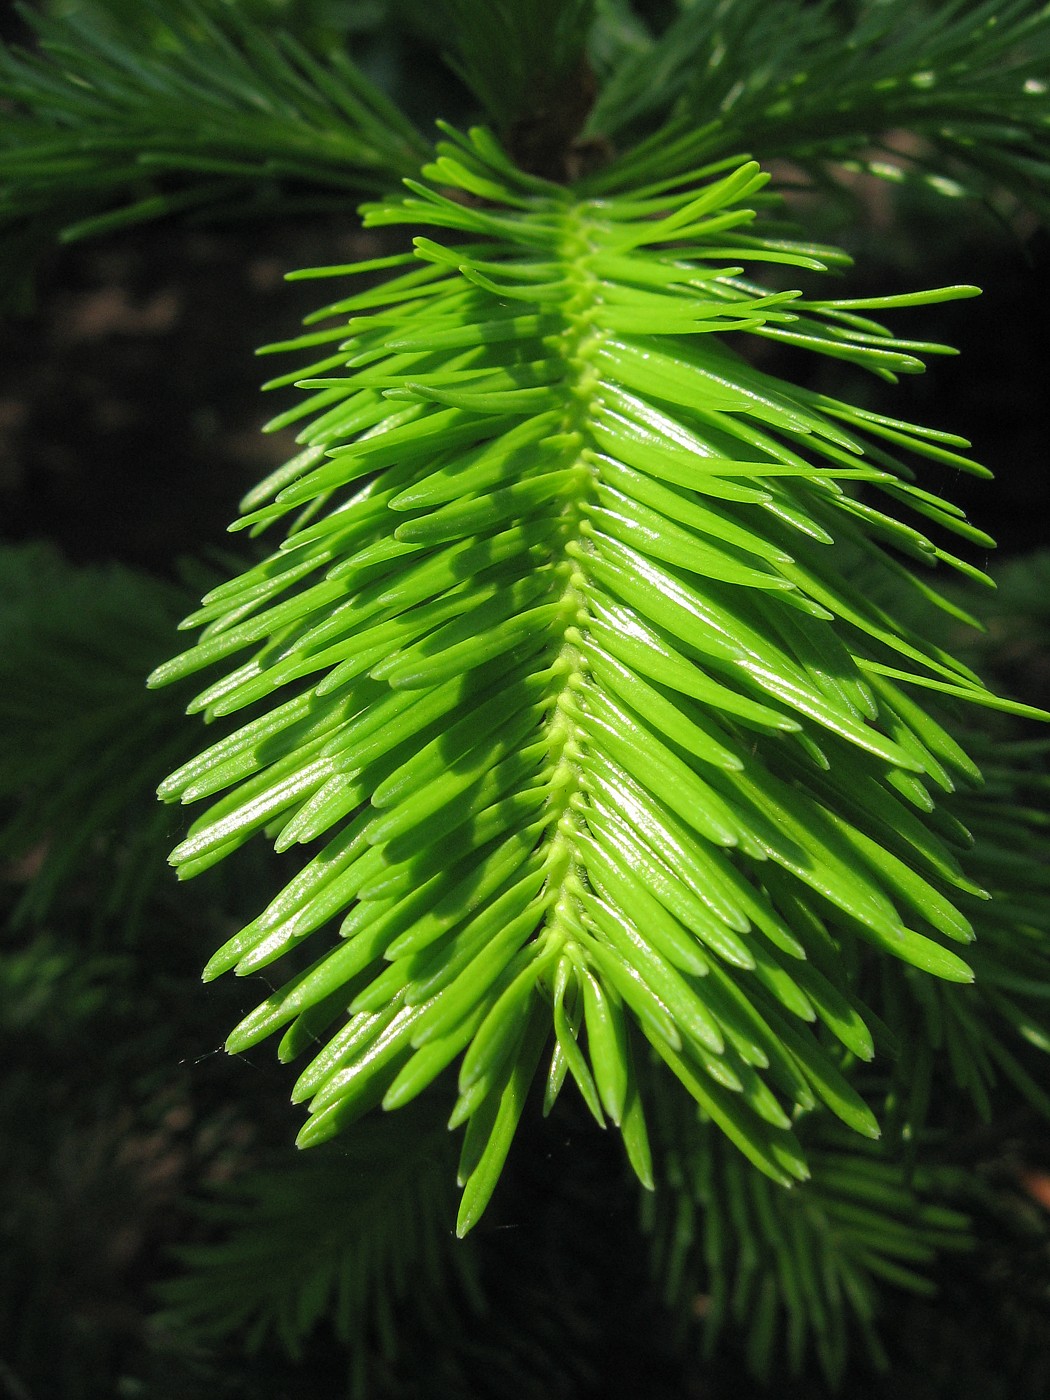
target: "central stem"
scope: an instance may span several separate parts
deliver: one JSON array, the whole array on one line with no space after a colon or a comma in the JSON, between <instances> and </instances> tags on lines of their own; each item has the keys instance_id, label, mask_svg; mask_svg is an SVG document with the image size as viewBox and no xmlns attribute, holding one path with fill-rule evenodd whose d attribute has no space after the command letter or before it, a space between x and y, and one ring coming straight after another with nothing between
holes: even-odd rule
<instances>
[{"instance_id":1,"label":"central stem","mask_svg":"<svg viewBox=\"0 0 1050 1400\"><path fill-rule=\"evenodd\" d=\"M594 468L584 453L590 444L590 426L593 397L598 378L590 356L602 333L593 326L592 314L597 300L597 280L587 267L591 249L583 221L575 210L568 213L565 241L561 251L575 286L563 309L567 327L558 339L558 349L567 365L571 398L561 431L574 443L581 487L566 500L563 515L563 555L556 568L563 579L562 603L567 621L560 652L553 668L563 679L548 722L547 739L554 768L550 783L548 874L548 917L546 938L562 946L571 941L576 924L574 892L581 880L577 867L580 783L579 779L580 741L572 697L588 667L578 645L588 614L579 562L571 555L591 548L582 529L582 503L593 487Z\"/></svg>"}]
</instances>

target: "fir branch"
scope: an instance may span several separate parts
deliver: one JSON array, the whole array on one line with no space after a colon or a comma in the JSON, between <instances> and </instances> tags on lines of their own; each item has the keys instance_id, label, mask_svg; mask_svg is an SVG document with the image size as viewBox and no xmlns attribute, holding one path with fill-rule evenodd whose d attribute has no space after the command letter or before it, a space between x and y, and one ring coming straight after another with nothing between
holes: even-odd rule
<instances>
[{"instance_id":1,"label":"fir branch","mask_svg":"<svg viewBox=\"0 0 1050 1400\"><path fill-rule=\"evenodd\" d=\"M340 941L271 995L229 1038L238 1051L287 1026L280 1054L290 1060L334 1024L332 1038L301 1074L293 1096L312 1105L301 1143L323 1142L377 1103L401 1107L461 1056L454 1124L463 1124L461 1231L472 1226L490 1197L552 1030L548 1106L571 1074L596 1118L619 1125L638 1177L651 1181L643 1107L631 1063L644 1041L753 1164L784 1185L809 1173L791 1119L820 1105L862 1135L878 1136L876 1118L841 1071L846 1056L870 1059L874 1046L847 970L863 947L954 983L973 978L956 949L974 937L956 894L975 888L914 792L974 783L978 769L920 700L924 692L1026 714L1032 709L991 695L970 669L845 582L858 557L931 605L938 595L900 567L897 555L983 577L929 536L926 525L975 537L961 513L913 484L923 457L982 473L955 439L795 388L747 365L720 338L748 331L853 362L891 380L945 347L895 339L871 311L972 294L970 287L859 302L769 292L742 274L767 262L821 272L844 255L768 236L746 203L766 182L756 165L723 162L686 193L650 186L592 203L513 167L488 133L448 140L405 198L364 208L365 225L449 228L474 240L456 247L420 236L412 253L379 261L406 269L379 287L342 297L311 319L337 322L291 344L323 356L298 378L308 397L278 423L311 418L301 454L249 497L241 529L292 520L286 544L261 565L213 592L186 625L205 626L201 641L154 676L166 683L248 652L248 659L200 693L191 707L213 719L260 705L256 718L174 774L161 789L167 800L212 800L172 858L186 876L208 868L266 827L281 848L326 842L268 908L215 955L205 974L256 972L340 917Z\"/></svg>"}]
</instances>

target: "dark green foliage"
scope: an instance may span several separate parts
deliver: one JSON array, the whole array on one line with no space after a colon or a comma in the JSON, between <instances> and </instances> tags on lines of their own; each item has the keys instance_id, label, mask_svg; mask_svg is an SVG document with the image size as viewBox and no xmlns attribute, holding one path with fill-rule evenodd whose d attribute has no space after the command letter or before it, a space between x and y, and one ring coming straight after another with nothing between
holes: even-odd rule
<instances>
[{"instance_id":1,"label":"dark green foliage","mask_svg":"<svg viewBox=\"0 0 1050 1400\"><path fill-rule=\"evenodd\" d=\"M13 912L20 924L47 918L60 894L78 892L98 918L132 926L161 875L156 859L169 839L170 824L150 800L158 779L187 745L178 725L179 699L157 706L143 694L141 675L164 653L172 627L185 606L187 591L116 566L76 570L44 547L0 550L0 729L12 739L0 746L0 860L10 869L20 869L23 892Z\"/></svg>"},{"instance_id":2,"label":"dark green foliage","mask_svg":"<svg viewBox=\"0 0 1050 1400\"><path fill-rule=\"evenodd\" d=\"M785 155L827 181L858 165L897 182L917 177L942 195L993 197L1004 189L1045 214L1050 46L1045 18L1035 0L965 4L955 0L851 0L774 4L761 0L635 7L622 0L529 4L404 0L319 7L190 0L128 7L115 0L88 0L53 18L25 11L43 46L37 55L0 50L0 94L10 106L0 133L0 220L9 297L51 237L76 238L126 223L197 211L268 216L286 207L329 207L357 191L384 189L417 168L429 141L398 110L411 109L425 134L434 118L469 118L470 102L439 69L450 60L525 166L560 177L613 160L603 183L610 191L683 174L721 156L749 151L762 161ZM919 135L919 144L878 148L888 126ZM399 88L392 103L357 59Z\"/></svg>"},{"instance_id":3,"label":"dark green foliage","mask_svg":"<svg viewBox=\"0 0 1050 1400\"><path fill-rule=\"evenodd\" d=\"M584 125L595 92L585 53L586 41L594 18L595 0L537 0L523 7L512 0L496 0L481 8L470 0L448 0L448 10L457 44L456 66L524 169L558 178L566 173L566 154Z\"/></svg>"},{"instance_id":4,"label":"dark green foliage","mask_svg":"<svg viewBox=\"0 0 1050 1400\"><path fill-rule=\"evenodd\" d=\"M296 1358L321 1321L326 1321L362 1368L372 1346L390 1361L397 1352L398 1315L407 1309L437 1337L463 1307L479 1308L476 1262L470 1252L452 1247L446 1227L451 1207L451 1155L443 1121L425 1108L399 1118L376 1121L356 1142L304 1158L291 1167L255 1172L237 1181L222 1200L200 1205L201 1218L219 1237L219 1242L182 1248L178 1256L188 1272L162 1289L168 1324L185 1328L204 1341L242 1336L251 1351L272 1335ZM357 1388L367 1394L363 1370Z\"/></svg>"},{"instance_id":5,"label":"dark green foliage","mask_svg":"<svg viewBox=\"0 0 1050 1400\"><path fill-rule=\"evenodd\" d=\"M150 1324L143 1294L165 1250L187 1225L179 1197L190 1181L209 1182L238 1165L265 1109L256 1099L250 1130L231 1103L252 1088L239 1073L223 1087L221 1074L195 1087L193 1063L214 1050L216 1030L195 986L194 921L180 921L162 901L150 901L149 958L119 945L127 936L122 910L104 925L79 891L52 904L53 926L7 929L0 951L0 1051L6 1067L0 1092L0 1335L3 1339L3 1384L10 1393L92 1400L113 1390L119 1379L157 1372L154 1394L180 1400L192 1395L192 1351L181 1337L169 1348Z\"/></svg>"},{"instance_id":6,"label":"dark green foliage","mask_svg":"<svg viewBox=\"0 0 1050 1400\"><path fill-rule=\"evenodd\" d=\"M180 4L141 4L135 23L109 23L96 12L53 20L28 10L40 52L0 51L0 91L10 107L0 128L0 223L5 261L21 271L25 258L55 233L65 241L148 220L212 206L271 215L296 203L318 208L318 191L343 197L383 187L414 169L427 148L409 124L341 49L319 56L285 31L264 29L234 6L199 6L187 0Z\"/></svg>"},{"instance_id":7,"label":"dark green foliage","mask_svg":"<svg viewBox=\"0 0 1050 1400\"><path fill-rule=\"evenodd\" d=\"M859 1332L878 1363L889 1361L876 1328L883 1284L927 1296L935 1291L927 1272L939 1253L970 1249L967 1214L930 1201L963 1196L961 1172L912 1171L877 1146L863 1146L825 1123L808 1149L813 1178L789 1193L774 1189L711 1136L710 1130L668 1108L661 1124L669 1192L654 1196L644 1215L653 1237L653 1273L686 1332L695 1323L696 1299L704 1300L700 1310L708 1357L727 1325L746 1332L749 1367L768 1384L783 1367L798 1375L812 1346L825 1372L835 1385L843 1381L854 1332Z\"/></svg>"},{"instance_id":8,"label":"dark green foliage","mask_svg":"<svg viewBox=\"0 0 1050 1400\"><path fill-rule=\"evenodd\" d=\"M912 174L947 195L1011 190L1046 216L1048 164L1046 125L1050 47L1045 11L1030 0L949 0L771 4L763 0L736 0L729 4L682 5L680 16L660 32L643 38L632 27L619 59L611 64L587 130L618 140L644 138L612 165L608 188L628 188L638 178L670 177L727 151L748 150L765 159L780 155L806 165L846 160L898 182ZM903 150L878 145L891 128L921 137Z\"/></svg>"}]
</instances>

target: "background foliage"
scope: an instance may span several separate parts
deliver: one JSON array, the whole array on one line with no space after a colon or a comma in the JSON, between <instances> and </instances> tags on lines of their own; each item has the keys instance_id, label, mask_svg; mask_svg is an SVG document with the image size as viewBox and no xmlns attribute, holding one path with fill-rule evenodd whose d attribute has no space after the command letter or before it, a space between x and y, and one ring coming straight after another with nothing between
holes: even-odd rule
<instances>
[{"instance_id":1,"label":"background foliage","mask_svg":"<svg viewBox=\"0 0 1050 1400\"><path fill-rule=\"evenodd\" d=\"M911 1103L878 1076L863 1083L865 1098L885 1098L887 1159L833 1133L810 1144L814 1181L781 1199L663 1098L651 1126L665 1190L639 1210L618 1155L566 1096L517 1151L491 1221L452 1250L447 1137L425 1117L381 1119L315 1157L291 1158L285 1080L263 1054L232 1062L215 1053L227 1028L258 999L237 985L200 996L196 974L212 948L255 912L255 891L293 873L261 852L176 891L159 871L180 824L150 800L158 779L195 750L177 690L145 697L140 678L171 652L170 627L232 562L229 553L186 567L175 556L216 542L236 491L275 464L221 438L196 401L223 406L237 378L218 332L180 406L160 349L164 316L134 320L160 267L176 289L210 267L258 263L258 234L196 223L120 235L119 224L207 209L216 216L320 211L265 234L281 267L373 255L325 213L419 169L435 113L464 122L481 102L523 161L546 174L587 174L613 192L634 180L629 153L602 174L610 152L650 139L647 161L700 162L745 145L823 191L798 203L820 238L857 226L852 251L879 255L857 273L857 292L998 278L1021 257L970 197L1042 249L1016 211L1045 199L1046 20L1038 6L804 5L785 24L768 5L598 6L587 61L602 94L587 114L576 30L555 46L543 121L521 110L533 35L507 51L511 11L498 6L445 66L446 34L427 5L257 4L205 9L54 5L46 36L99 92L55 84L55 65L8 56L2 83L20 118L6 125L0 163L13 293L28 296L23 272L54 234L106 236L37 280L71 378L49 395L12 369L33 426L10 433L10 539L57 537L66 557L37 543L4 551L2 685L5 899L11 916L2 957L5 1056L4 1276L34 1282L4 1293L0 1381L13 1394L337 1394L608 1394L612 1383L670 1394L739 1394L742 1365L784 1394L814 1395L852 1359L850 1390L886 1394L857 1341L893 1362L895 1394L1040 1395L1046 1387L1046 1241L1040 1201L1045 897L1043 741L999 718L968 735L991 781L963 818L981 838L971 874L1001 896L980 918L974 991L949 1001L920 978L866 991L900 1044ZM82 355L139 345L158 367L143 391L191 424L204 470L169 484L152 406L137 440L118 418L101 429L133 451L143 513L123 523L69 511L69 493L126 501L101 453L90 484L43 445L63 438L80 383L72 312L131 271L122 300L97 303ZM997 344L958 397L997 405L992 422L970 425L939 400L946 370L913 389L913 416L969 431L1000 475L999 496L973 497L976 518L1017 492L1016 541L1030 541L1040 479L1020 474L1036 419L1015 387L1039 356L1038 323L1006 339L994 300L982 339ZM993 685L1045 705L1045 558L1026 558L1005 569L981 640L945 621L944 644L971 647ZM424 133L389 124L367 78L400 100ZM295 40L260 44L251 24L276 12ZM855 378L809 370L809 388L856 394ZM288 333L285 301L244 346ZM21 363L35 331L12 321L9 353ZM863 166L891 179L889 204L857 175ZM329 55L347 36L363 80ZM416 1150L406 1196L388 1170ZM228 490L210 480L216 447L230 465ZM948 307L945 339L960 341L968 319ZM185 518L185 499L212 495L215 510ZM271 275L262 267L246 300L255 309ZM571 171L554 168L575 131ZM1016 274L1028 301L1038 270ZM956 249L960 271L930 264ZM142 1285L166 1280L144 1310Z\"/></svg>"}]
</instances>

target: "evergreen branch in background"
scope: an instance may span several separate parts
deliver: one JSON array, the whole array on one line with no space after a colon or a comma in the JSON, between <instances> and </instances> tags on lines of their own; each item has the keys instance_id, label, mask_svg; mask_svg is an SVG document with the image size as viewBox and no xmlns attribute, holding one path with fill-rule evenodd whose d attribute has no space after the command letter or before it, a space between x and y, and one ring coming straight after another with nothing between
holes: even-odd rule
<instances>
[{"instance_id":1,"label":"evergreen branch in background","mask_svg":"<svg viewBox=\"0 0 1050 1400\"><path fill-rule=\"evenodd\" d=\"M1050 550L1043 549L1010 561L997 571L997 591L993 598L988 599L981 611L986 634L975 642L982 665L1008 681L1014 689L1022 686L1024 693L1045 694L1050 690L1050 679L1045 658L1050 644Z\"/></svg>"},{"instance_id":2,"label":"evergreen branch in background","mask_svg":"<svg viewBox=\"0 0 1050 1400\"><path fill-rule=\"evenodd\" d=\"M608 23L600 56L602 84L585 132L624 144L624 154L594 180L594 190L628 190L642 179L674 178L689 167L744 150L764 161L780 156L814 167L844 162L899 181L912 174L940 193L990 196L1006 189L1045 218L1050 210L1050 9L1038 0L931 0L859 0L850 4L770 4L763 0L723 0L719 3L679 5L679 14L661 33L645 33L627 7L610 0L603 9L620 24ZM921 139L921 149L910 154L878 145L888 132L903 130Z\"/></svg>"},{"instance_id":3,"label":"evergreen branch in background","mask_svg":"<svg viewBox=\"0 0 1050 1400\"><path fill-rule=\"evenodd\" d=\"M481 8L470 0L447 0L458 46L449 59L479 100L490 121L495 121L518 162L527 170L560 179L566 175L566 155L583 126L594 98L594 82L586 60L587 39L594 26L595 0L536 0L523 8L512 0L494 0Z\"/></svg>"},{"instance_id":4,"label":"evergreen branch in background","mask_svg":"<svg viewBox=\"0 0 1050 1400\"><path fill-rule=\"evenodd\" d=\"M309 11L273 14L264 30L256 9L206 0L122 7L112 0L68 14L24 12L38 39L33 53L0 47L0 239L8 303L26 295L26 272L49 245L160 217L203 211L271 215L283 209L345 208L361 192L380 192L418 167L428 148L414 126L335 41L337 32L355 52L374 42L385 66L399 44L431 49L434 71L417 103L421 120L461 113L464 97L442 60L465 80L523 168L560 179L588 171L592 193L624 191L748 149L764 161L785 155L821 179L860 167L898 182L918 179L939 193L997 200L1005 189L1045 218L1050 120L1050 12L1032 0L917 4L912 0L858 0L848 5L729 0L686 6L661 27L647 8L616 0L474 5L470 0L448 0L447 10L415 3L337 7L327 26L311 22ZM885 135L903 129L910 133L906 150Z\"/></svg>"},{"instance_id":5,"label":"evergreen branch in background","mask_svg":"<svg viewBox=\"0 0 1050 1400\"><path fill-rule=\"evenodd\" d=\"M187 1272L160 1287L161 1325L187 1329L205 1346L238 1335L250 1352L275 1336L293 1357L301 1355L303 1345L323 1320L351 1351L354 1395L368 1395L367 1359L371 1354L393 1362L398 1346L399 1310L410 1305L415 1328L424 1327L435 1337L480 1304L473 1251L456 1247L448 1232L454 1161L442 1122L424 1107L402 1117L377 1119L345 1146L304 1158L284 1168L258 1169L239 1179L220 1196L197 1206L201 1222L220 1234L216 1241L183 1247L177 1253Z\"/></svg>"},{"instance_id":6,"label":"evergreen branch in background","mask_svg":"<svg viewBox=\"0 0 1050 1400\"><path fill-rule=\"evenodd\" d=\"M0 225L56 228L63 241L177 212L209 206L279 209L290 195L337 195L343 204L366 191L380 191L417 168L427 148L410 123L343 51L319 56L281 28L265 29L235 6L207 7L184 0L173 6L146 0L131 22L118 23L97 12L54 17L24 9L38 44L32 52L0 48L0 98L7 107L0 133Z\"/></svg>"},{"instance_id":7,"label":"evergreen branch in background","mask_svg":"<svg viewBox=\"0 0 1050 1400\"><path fill-rule=\"evenodd\" d=\"M928 1132L946 1130L946 1114L976 1112L984 1123L992 1121L994 1096L1008 1086L1040 1115L1050 1119L1050 1097L1041 1084L1044 1071L1038 1055L1050 1052L1050 1012L1045 991L1050 982L1050 947L1044 926L1050 880L1045 858L1050 741L994 711L966 712L957 707L944 718L954 737L975 760L983 781L943 794L929 816L958 848L974 887L957 891L957 906L979 933L967 956L976 976L973 986L952 988L948 996L928 978L884 964L857 968L855 980L865 999L885 1022L895 1054L882 1117L894 1136L913 1144ZM900 589L899 579L861 563L851 575L859 592L896 617L902 629L918 629L937 646L961 648L966 660L1005 689L1040 694L1039 677L1025 671L1025 660L1040 656L1045 645L1046 589L1049 556L1037 554L997 572L995 592L948 586L938 615L927 612L919 595ZM952 1082L959 1094L937 1092Z\"/></svg>"},{"instance_id":8,"label":"evergreen branch in background","mask_svg":"<svg viewBox=\"0 0 1050 1400\"><path fill-rule=\"evenodd\" d=\"M701 1319L705 1354L710 1358L725 1328L734 1328L745 1337L747 1368L768 1384L775 1373L801 1375L812 1347L829 1382L837 1389L844 1377L856 1329L875 1363L884 1369L889 1363L877 1326L884 1285L926 1296L936 1291L926 1272L940 1254L972 1248L967 1215L942 1201L963 1195L964 1173L959 1169L911 1168L895 1160L877 1144L867 1144L827 1123L819 1124L815 1141L806 1143L813 1177L792 1192L779 1191L742 1161L709 1127L665 1102L657 1130L669 1189L646 1198L642 1221L652 1240L654 1277L685 1334Z\"/></svg>"},{"instance_id":9,"label":"evergreen branch in background","mask_svg":"<svg viewBox=\"0 0 1050 1400\"><path fill-rule=\"evenodd\" d=\"M412 253L305 275L406 268L382 285L341 298L312 319L338 322L281 347L322 354L307 370L280 377L311 392L277 423L307 419L302 452L249 497L240 526L257 530L291 519L285 544L262 564L213 591L185 625L205 627L200 642L154 675L159 684L250 653L192 702L209 719L259 707L247 725L177 771L161 789L167 800L216 799L172 857L184 876L212 866L265 827L280 848L326 842L268 908L214 956L205 975L254 972L292 953L294 974L235 1030L228 1047L243 1050L285 1027L279 1055L290 1060L328 1034L293 1091L312 1111L299 1142L323 1142L378 1103L399 1108L460 1060L452 1126L463 1125L461 1232L476 1222L490 1197L552 1031L546 1107L571 1075L596 1120L619 1125L636 1175L653 1184L636 1059L653 1053L754 1165L785 1186L810 1172L793 1124L819 1107L868 1138L878 1121L843 1072L876 1048L852 970L869 950L955 984L973 979L959 952L974 936L959 899L985 896L959 864L960 835L930 794L976 783L979 771L938 718L938 697L1043 717L1040 711L993 696L967 666L846 582L862 562L930 612L960 610L890 554L984 578L929 537L926 523L987 545L959 511L914 484L914 463L925 458L982 474L957 438L858 409L753 369L720 338L747 332L845 360L892 380L946 347L895 339L870 311L972 295L970 286L856 302L768 291L746 273L767 262L816 274L846 260L838 251L770 238L747 204L766 183L756 164L731 163L594 202L515 168L488 132L449 133L407 197L364 208L366 226L427 225L471 236L461 247L419 236ZM341 940L304 968L295 950L338 917Z\"/></svg>"},{"instance_id":10,"label":"evergreen branch in background","mask_svg":"<svg viewBox=\"0 0 1050 1400\"><path fill-rule=\"evenodd\" d=\"M0 727L6 738L0 749L0 862L23 889L13 912L17 923L45 921L60 895L69 895L80 882L90 891L96 919L132 927L161 875L158 862L170 840L170 822L158 812L153 796L158 779L187 748L178 695L161 705L144 693L141 679L169 647L171 630L185 606L189 591L116 565L77 570L43 545L0 549Z\"/></svg>"},{"instance_id":11,"label":"evergreen branch in background","mask_svg":"<svg viewBox=\"0 0 1050 1400\"><path fill-rule=\"evenodd\" d=\"M974 845L966 861L968 871L991 891L992 899L979 911L965 898L962 903L980 931L969 960L975 972L975 985L945 998L925 979L883 979L872 998L893 1031L900 1049L886 1118L909 1137L921 1132L927 1121L941 1125L944 1105L937 1103L936 1084L951 1077L984 1122L992 1121L995 1096L1007 1084L1040 1115L1050 1119L1050 1096L1044 1086L1045 1068L1031 1052L1050 1053L1050 1010L1046 1002L1050 980L1050 948L1045 931L1050 879L1045 860L1048 794L1047 741L984 735L972 735L970 749L980 760L985 785L947 804L947 814Z\"/></svg>"}]
</instances>

